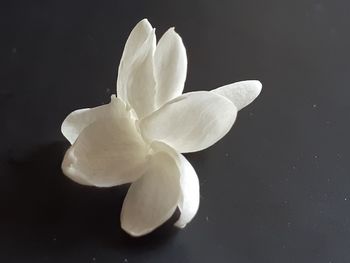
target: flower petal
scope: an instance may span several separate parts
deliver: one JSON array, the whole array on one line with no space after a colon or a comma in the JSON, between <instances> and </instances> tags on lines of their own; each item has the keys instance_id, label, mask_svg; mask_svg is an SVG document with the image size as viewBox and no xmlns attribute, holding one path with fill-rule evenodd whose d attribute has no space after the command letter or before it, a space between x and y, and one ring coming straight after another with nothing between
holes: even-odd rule
<instances>
[{"instance_id":1,"label":"flower petal","mask_svg":"<svg viewBox=\"0 0 350 263\"><path fill-rule=\"evenodd\" d=\"M155 107L155 82L153 74L153 59L156 43L155 31L145 18L134 27L126 43L119 67L118 71L117 88L117 96L120 98L136 111L139 118L141 118L151 113Z\"/></svg>"},{"instance_id":2,"label":"flower petal","mask_svg":"<svg viewBox=\"0 0 350 263\"><path fill-rule=\"evenodd\" d=\"M180 180L181 192L180 200L178 204L179 209L181 213L180 217L174 225L180 228L185 228L186 224L190 222L196 214L198 210L200 201L200 190L198 177L193 167L183 155L179 154L179 157L182 169Z\"/></svg>"},{"instance_id":3,"label":"flower petal","mask_svg":"<svg viewBox=\"0 0 350 263\"><path fill-rule=\"evenodd\" d=\"M260 94L262 87L262 85L260 81L256 80L249 80L245 81L242 81L223 86L213 90L211 91L217 94L221 95L227 98L232 101L237 108L237 110L240 110L248 105L255 100L256 97Z\"/></svg>"},{"instance_id":4,"label":"flower petal","mask_svg":"<svg viewBox=\"0 0 350 263\"><path fill-rule=\"evenodd\" d=\"M186 78L187 68L187 59L186 50L180 36L175 32L174 28L170 28L162 37L159 41L156 48L154 59L154 73L157 85L156 87L157 93L156 97L157 107L161 106L170 100L182 94Z\"/></svg>"},{"instance_id":5,"label":"flower petal","mask_svg":"<svg viewBox=\"0 0 350 263\"><path fill-rule=\"evenodd\" d=\"M145 174L131 185L124 201L121 214L121 227L128 233L133 236L141 236L151 232L162 224L172 216L177 206L180 196L180 171L176 162L170 154L166 152L156 152L150 159L148 169Z\"/></svg>"},{"instance_id":6,"label":"flower petal","mask_svg":"<svg viewBox=\"0 0 350 263\"><path fill-rule=\"evenodd\" d=\"M232 126L236 118L237 112L236 108L232 102L222 96L214 94L213 92L200 91L196 92L187 93L169 102L148 117L140 121L141 132L145 138L151 141L155 140L164 142L179 152L193 152L202 150L214 144L226 134Z\"/></svg>"},{"instance_id":7,"label":"flower petal","mask_svg":"<svg viewBox=\"0 0 350 263\"><path fill-rule=\"evenodd\" d=\"M117 88L117 96L123 100L127 101L126 87L123 82L124 73L130 66L135 59L135 55L144 43L151 33L153 29L151 25L147 19L143 19L137 24L131 32L128 38L124 48L118 71Z\"/></svg>"},{"instance_id":8,"label":"flower petal","mask_svg":"<svg viewBox=\"0 0 350 263\"><path fill-rule=\"evenodd\" d=\"M180 170L180 181L181 193L178 205L181 214L178 220L174 225L180 228L185 228L186 224L190 222L196 214L198 210L200 201L200 190L198 177L194 169L187 159L181 154L176 152L176 151L167 145L161 142L155 142L152 143L151 147L159 151L164 151L169 153L176 161L178 166Z\"/></svg>"},{"instance_id":9,"label":"flower petal","mask_svg":"<svg viewBox=\"0 0 350 263\"><path fill-rule=\"evenodd\" d=\"M104 118L109 111L110 104L108 104L92 108L81 109L74 111L67 116L63 122L61 128L62 133L71 144L73 144L83 129L88 126L95 121L99 119Z\"/></svg>"},{"instance_id":10,"label":"flower petal","mask_svg":"<svg viewBox=\"0 0 350 263\"><path fill-rule=\"evenodd\" d=\"M75 142L67 152L62 163L63 173L76 182L101 187L107 187L131 182L135 180L145 172L148 149L135 126L135 122L131 117L131 112L126 110L125 105L120 99L114 97L105 118L97 120L85 128L80 134Z\"/></svg>"}]
</instances>

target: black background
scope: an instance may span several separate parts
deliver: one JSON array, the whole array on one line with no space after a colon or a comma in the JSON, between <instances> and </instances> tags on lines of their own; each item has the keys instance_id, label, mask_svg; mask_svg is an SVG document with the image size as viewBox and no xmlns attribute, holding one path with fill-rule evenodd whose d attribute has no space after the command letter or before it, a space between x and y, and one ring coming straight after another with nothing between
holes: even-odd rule
<instances>
[{"instance_id":1,"label":"black background","mask_svg":"<svg viewBox=\"0 0 350 263\"><path fill-rule=\"evenodd\" d=\"M349 139L350 130L349 77L350 64L349 1L302 0L164 1L13 1L1 1L0 16L0 216L0 262L206 262L271 263L308 262L327 263L350 262L350 188ZM208 90L239 80L258 79L263 83L263 92L255 102L240 112L235 125L229 134L214 146L204 151L187 155L199 175L201 186L201 207L195 219L183 230L178 230L170 225L176 218L150 235L137 239L131 238L120 229L119 213L127 187L103 189L85 187L74 183L62 175L60 165L64 152L68 146L60 132L60 124L67 114L76 109L95 106L108 102L111 94L115 93L116 71L125 41L133 26L146 16L157 30L158 38L169 26L175 26L187 48L189 68L185 91Z\"/></svg>"}]
</instances>

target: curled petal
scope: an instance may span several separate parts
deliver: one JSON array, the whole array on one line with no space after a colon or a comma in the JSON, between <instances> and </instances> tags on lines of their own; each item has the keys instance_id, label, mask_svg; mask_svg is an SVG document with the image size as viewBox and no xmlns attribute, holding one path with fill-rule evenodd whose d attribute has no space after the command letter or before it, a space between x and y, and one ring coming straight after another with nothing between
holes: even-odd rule
<instances>
[{"instance_id":1,"label":"curled petal","mask_svg":"<svg viewBox=\"0 0 350 263\"><path fill-rule=\"evenodd\" d=\"M193 152L202 150L214 144L226 134L232 126L236 118L237 112L236 108L233 103L224 97L211 92L199 91L184 94L181 96L168 102L158 110L146 118L140 121L140 128L143 135L147 140L152 141L157 140L167 144L179 152Z\"/></svg>"},{"instance_id":2,"label":"curled petal","mask_svg":"<svg viewBox=\"0 0 350 263\"><path fill-rule=\"evenodd\" d=\"M118 71L117 88L117 95L131 107L134 109L138 117L141 118L151 113L155 107L155 83L153 71L153 59L156 43L155 31L145 18L134 27L126 43L119 67Z\"/></svg>"},{"instance_id":3,"label":"curled petal","mask_svg":"<svg viewBox=\"0 0 350 263\"><path fill-rule=\"evenodd\" d=\"M80 134L76 141L67 152L62 163L63 173L76 182L101 187L106 187L118 185L134 181L146 170L148 148L136 129L135 124L130 116L130 112L126 110L124 103L117 98L114 97L105 118L100 119L87 126Z\"/></svg>"},{"instance_id":4,"label":"curled petal","mask_svg":"<svg viewBox=\"0 0 350 263\"><path fill-rule=\"evenodd\" d=\"M141 236L151 232L162 224L172 216L177 206L180 196L180 171L176 162L170 154L166 152L157 152L150 157L148 169L143 176L131 185L124 201L121 214L121 226L126 232L133 236Z\"/></svg>"},{"instance_id":5,"label":"curled petal","mask_svg":"<svg viewBox=\"0 0 350 263\"><path fill-rule=\"evenodd\" d=\"M75 142L81 131L92 123L99 119L105 118L108 115L110 104L108 104L92 108L81 109L71 112L66 118L63 122L61 128L62 133L71 144Z\"/></svg>"},{"instance_id":6,"label":"curled petal","mask_svg":"<svg viewBox=\"0 0 350 263\"><path fill-rule=\"evenodd\" d=\"M179 209L181 213L180 217L174 225L180 228L185 228L186 224L190 222L196 214L198 210L200 201L200 190L198 177L193 167L183 155L179 154L179 161L181 164L181 170L182 168L180 184L181 188L181 196L178 205Z\"/></svg>"},{"instance_id":7,"label":"curled petal","mask_svg":"<svg viewBox=\"0 0 350 263\"><path fill-rule=\"evenodd\" d=\"M185 228L186 224L190 222L196 214L198 210L200 201L200 190L198 177L194 169L187 159L181 154L177 152L166 144L159 142L153 142L151 147L159 151L164 151L169 153L177 163L180 171L180 183L181 193L178 205L180 212L180 216L178 220L174 225L180 228Z\"/></svg>"},{"instance_id":8,"label":"curled petal","mask_svg":"<svg viewBox=\"0 0 350 263\"><path fill-rule=\"evenodd\" d=\"M246 80L223 86L213 90L211 91L217 94L221 95L232 101L237 108L237 110L240 110L248 105L255 100L256 97L260 94L262 87L262 85L260 81L256 80Z\"/></svg>"},{"instance_id":9,"label":"curled petal","mask_svg":"<svg viewBox=\"0 0 350 263\"><path fill-rule=\"evenodd\" d=\"M182 94L186 77L187 69L187 59L186 50L180 36L175 32L174 28L170 28L162 37L157 45L154 58L154 73L156 81L156 91L157 89L156 99L157 105L161 106L170 100Z\"/></svg>"}]
</instances>

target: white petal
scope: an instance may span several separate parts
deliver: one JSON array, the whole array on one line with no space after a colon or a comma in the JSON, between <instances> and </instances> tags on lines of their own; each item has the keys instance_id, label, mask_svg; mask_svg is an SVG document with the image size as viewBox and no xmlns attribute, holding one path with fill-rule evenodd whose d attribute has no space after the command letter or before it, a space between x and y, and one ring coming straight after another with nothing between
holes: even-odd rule
<instances>
[{"instance_id":1,"label":"white petal","mask_svg":"<svg viewBox=\"0 0 350 263\"><path fill-rule=\"evenodd\" d=\"M61 128L62 133L71 144L73 144L83 129L95 121L104 118L109 111L110 104L99 106L98 107L92 108L81 109L74 111L67 116L63 122Z\"/></svg>"},{"instance_id":2,"label":"white petal","mask_svg":"<svg viewBox=\"0 0 350 263\"><path fill-rule=\"evenodd\" d=\"M193 167L183 155L179 154L182 169L180 182L181 188L181 197L178 206L180 210L181 214L179 219L175 224L176 227L182 228L186 226L186 224L190 222L196 214L198 210L200 201L200 193L199 182L198 177Z\"/></svg>"},{"instance_id":3,"label":"white petal","mask_svg":"<svg viewBox=\"0 0 350 263\"><path fill-rule=\"evenodd\" d=\"M157 91L157 104L159 107L161 106L170 100L182 94L186 77L187 69L187 59L186 50L184 46L181 38L174 30L174 28L170 28L162 37L157 45L155 53L154 62L154 66L155 70L154 73L157 85L156 89Z\"/></svg>"},{"instance_id":4,"label":"white petal","mask_svg":"<svg viewBox=\"0 0 350 263\"><path fill-rule=\"evenodd\" d=\"M95 121L83 130L75 142L67 152L62 163L63 173L73 180L79 183L92 185L100 187L105 187L117 185L134 181L142 175L146 168L146 158L148 153L148 149L136 128L130 112L126 110L124 103L117 98L113 98L106 117Z\"/></svg>"},{"instance_id":5,"label":"white petal","mask_svg":"<svg viewBox=\"0 0 350 263\"><path fill-rule=\"evenodd\" d=\"M246 81L242 81L227 85L218 88L211 91L217 94L221 95L227 98L233 102L237 108L239 110L240 110L248 105L255 100L255 99L260 93L262 88L262 84L257 80L248 80Z\"/></svg>"},{"instance_id":6,"label":"white petal","mask_svg":"<svg viewBox=\"0 0 350 263\"><path fill-rule=\"evenodd\" d=\"M178 153L170 147L163 143L159 142L153 142L151 146L154 149L167 152L176 160L178 166L181 172L180 181L181 193L178 205L179 209L181 213L179 218L175 225L180 228L185 228L186 224L190 222L196 214L198 210L200 201L200 190L198 177L194 169L187 159L183 155Z\"/></svg>"},{"instance_id":7,"label":"white petal","mask_svg":"<svg viewBox=\"0 0 350 263\"><path fill-rule=\"evenodd\" d=\"M131 185L124 201L121 214L121 226L126 232L133 236L141 236L151 232L162 224L172 216L177 206L180 196L180 171L175 160L166 152L156 152L151 158L149 162L149 168L145 174Z\"/></svg>"},{"instance_id":8,"label":"white petal","mask_svg":"<svg viewBox=\"0 0 350 263\"><path fill-rule=\"evenodd\" d=\"M148 117L142 120L140 123L141 132L145 138L151 141L155 140L164 142L179 152L195 152L206 148L214 144L226 134L232 126L236 118L237 112L236 108L232 102L222 96L209 92L203 91L187 93L169 102Z\"/></svg>"},{"instance_id":9,"label":"white petal","mask_svg":"<svg viewBox=\"0 0 350 263\"><path fill-rule=\"evenodd\" d=\"M118 71L117 88L117 96L123 100L127 102L126 91L126 87L123 82L123 74L130 66L134 60L138 49L139 50L151 33L153 29L151 25L147 19L143 19L137 24L131 32L128 38L124 48Z\"/></svg>"},{"instance_id":10,"label":"white petal","mask_svg":"<svg viewBox=\"0 0 350 263\"><path fill-rule=\"evenodd\" d=\"M155 83L153 71L153 58L155 50L156 42L155 32L152 28L148 21L144 19L135 26L128 39L125 46L118 70L117 91L117 95L131 107L135 110L139 118L141 118L151 113L155 107Z\"/></svg>"}]
</instances>

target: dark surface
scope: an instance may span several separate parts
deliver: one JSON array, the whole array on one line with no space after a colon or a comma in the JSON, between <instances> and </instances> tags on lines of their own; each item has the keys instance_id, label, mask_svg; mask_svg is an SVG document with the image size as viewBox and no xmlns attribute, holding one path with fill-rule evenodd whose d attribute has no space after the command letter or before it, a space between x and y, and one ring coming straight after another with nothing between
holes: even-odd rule
<instances>
[{"instance_id":1,"label":"dark surface","mask_svg":"<svg viewBox=\"0 0 350 263\"><path fill-rule=\"evenodd\" d=\"M348 81L350 68L349 1L313 1L309 0L289 1L234 1L23 1L2 1L0 16L1 33L0 54L0 262L131 262L204 262L279 263L299 262L331 263L350 262L350 163L349 158L350 110ZM133 27L144 16L157 28L158 37L169 27L174 25L186 44L189 60L189 68L186 90L207 90L239 80L260 79L264 85L262 94L252 105L241 111L233 129L223 140L207 150L187 156L197 171L201 182L201 204L199 212L191 224L183 230L177 230L169 223L149 236L138 239L131 238L120 230L119 214L126 187L99 189L81 186L64 177L60 170L60 163L68 144L60 133L60 123L71 110L108 102L110 95L115 92L116 70L126 38Z\"/></svg>"}]
</instances>

